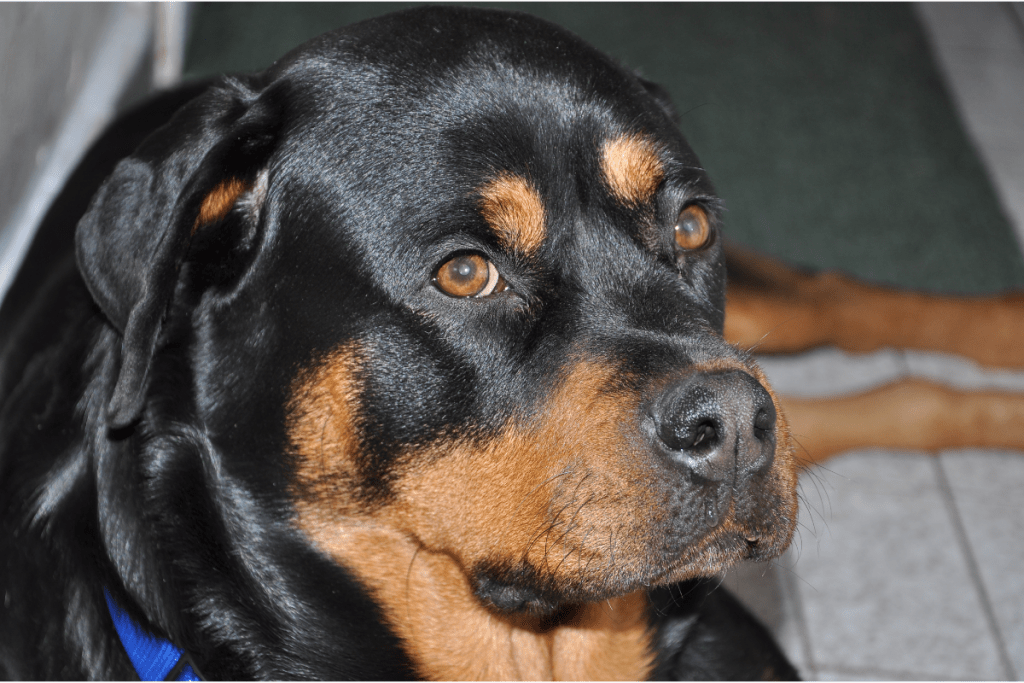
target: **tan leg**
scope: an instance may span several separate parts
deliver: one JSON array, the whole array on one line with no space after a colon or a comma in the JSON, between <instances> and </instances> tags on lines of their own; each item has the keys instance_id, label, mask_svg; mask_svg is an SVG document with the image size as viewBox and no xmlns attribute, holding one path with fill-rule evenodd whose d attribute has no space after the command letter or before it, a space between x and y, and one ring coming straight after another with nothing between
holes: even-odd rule
<instances>
[{"instance_id":1,"label":"tan leg","mask_svg":"<svg viewBox=\"0 0 1024 683\"><path fill-rule=\"evenodd\" d=\"M985 365L1005 367L1024 367L1024 293L987 297L954 297L922 294L866 285L835 272L807 273L730 244L726 250L729 277L725 329L726 339L740 346L764 352L793 352L828 343L853 352L865 352L888 346L947 352L972 358Z\"/></svg>"},{"instance_id":2,"label":"tan leg","mask_svg":"<svg viewBox=\"0 0 1024 683\"><path fill-rule=\"evenodd\" d=\"M871 447L933 451L951 448L971 447L1024 449L1024 394L989 391L961 391L923 380L905 379L863 393L832 398L804 399L782 396L782 406L798 446L797 456L807 465L820 462L842 451Z\"/></svg>"}]
</instances>

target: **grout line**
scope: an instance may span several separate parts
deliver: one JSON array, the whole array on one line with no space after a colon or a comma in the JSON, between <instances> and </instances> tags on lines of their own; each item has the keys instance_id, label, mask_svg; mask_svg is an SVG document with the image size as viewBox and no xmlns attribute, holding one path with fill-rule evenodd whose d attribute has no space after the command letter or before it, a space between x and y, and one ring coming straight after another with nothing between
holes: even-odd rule
<instances>
[{"instance_id":1,"label":"grout line","mask_svg":"<svg viewBox=\"0 0 1024 683\"><path fill-rule=\"evenodd\" d=\"M940 455L936 455L932 460L943 501L953 524L955 534L984 613L985 619L995 643L1002 666L1008 680L1016 680L1017 676L987 591L953 492Z\"/></svg>"}]
</instances>

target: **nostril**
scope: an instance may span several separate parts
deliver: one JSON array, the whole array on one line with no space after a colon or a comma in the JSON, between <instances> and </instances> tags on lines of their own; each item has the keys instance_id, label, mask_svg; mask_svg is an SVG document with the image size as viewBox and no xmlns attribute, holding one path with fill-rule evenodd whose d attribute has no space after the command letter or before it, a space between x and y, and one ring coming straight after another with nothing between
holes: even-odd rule
<instances>
[{"instance_id":1,"label":"nostril","mask_svg":"<svg viewBox=\"0 0 1024 683\"><path fill-rule=\"evenodd\" d=\"M717 439L717 431L714 424L710 421L703 421L694 430L693 443L687 446L688 449L697 449L703 446L705 448L713 446Z\"/></svg>"},{"instance_id":2,"label":"nostril","mask_svg":"<svg viewBox=\"0 0 1024 683\"><path fill-rule=\"evenodd\" d=\"M768 403L766 407L760 408L756 413L753 424L753 429L754 435L758 440L763 441L770 439L774 431L776 420L776 412L773 404Z\"/></svg>"},{"instance_id":3,"label":"nostril","mask_svg":"<svg viewBox=\"0 0 1024 683\"><path fill-rule=\"evenodd\" d=\"M690 453L703 453L715 447L721 439L723 431L717 419L719 411L716 398L704 389L699 388L678 394L663 404L656 419L658 436L664 445L674 451L684 451Z\"/></svg>"},{"instance_id":4,"label":"nostril","mask_svg":"<svg viewBox=\"0 0 1024 683\"><path fill-rule=\"evenodd\" d=\"M684 420L666 421L661 424L659 431L659 436L664 444L670 449L676 451L704 452L713 447L718 441L719 430L711 419L704 419L690 422Z\"/></svg>"}]
</instances>

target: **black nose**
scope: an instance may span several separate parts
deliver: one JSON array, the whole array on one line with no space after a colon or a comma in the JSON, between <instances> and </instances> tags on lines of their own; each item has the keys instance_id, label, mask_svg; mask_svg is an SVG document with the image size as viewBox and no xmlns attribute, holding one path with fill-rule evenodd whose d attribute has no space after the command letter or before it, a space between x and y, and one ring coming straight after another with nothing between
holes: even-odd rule
<instances>
[{"instance_id":1,"label":"black nose","mask_svg":"<svg viewBox=\"0 0 1024 683\"><path fill-rule=\"evenodd\" d=\"M737 370L711 373L695 373L668 388L653 406L652 415L657 436L673 461L683 465L700 477L709 481L720 482L766 469L773 462L776 439L776 411L770 394L755 378L745 372Z\"/></svg>"}]
</instances>

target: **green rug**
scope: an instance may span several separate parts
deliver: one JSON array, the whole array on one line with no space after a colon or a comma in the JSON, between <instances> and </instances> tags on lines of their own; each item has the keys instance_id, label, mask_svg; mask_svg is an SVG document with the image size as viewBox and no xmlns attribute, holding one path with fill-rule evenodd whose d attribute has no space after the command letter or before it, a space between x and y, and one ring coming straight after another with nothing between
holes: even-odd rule
<instances>
[{"instance_id":1,"label":"green rug","mask_svg":"<svg viewBox=\"0 0 1024 683\"><path fill-rule=\"evenodd\" d=\"M727 203L727 234L739 241L809 267L841 269L864 278L906 287L969 293L1024 286L1024 259L982 167L961 128L910 6L893 4L713 4L527 3L495 5L523 10L563 25L669 89L681 114L681 126ZM296 4L228 3L196 5L186 61L187 77L260 69L300 42L332 28L406 6L402 4Z\"/></svg>"}]
</instances>

